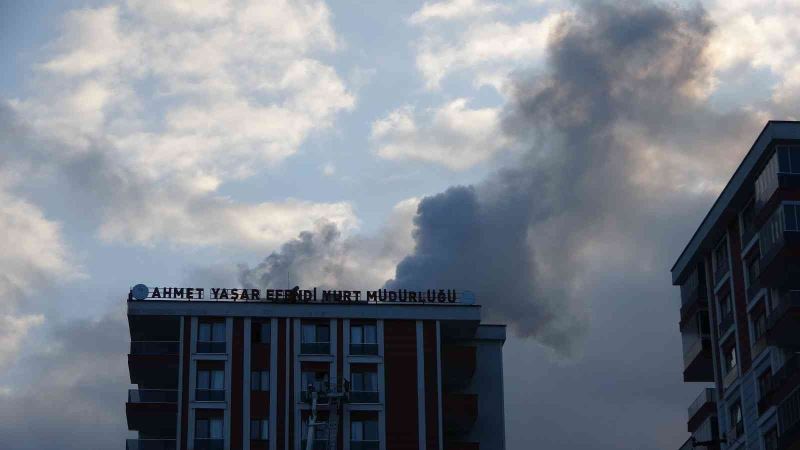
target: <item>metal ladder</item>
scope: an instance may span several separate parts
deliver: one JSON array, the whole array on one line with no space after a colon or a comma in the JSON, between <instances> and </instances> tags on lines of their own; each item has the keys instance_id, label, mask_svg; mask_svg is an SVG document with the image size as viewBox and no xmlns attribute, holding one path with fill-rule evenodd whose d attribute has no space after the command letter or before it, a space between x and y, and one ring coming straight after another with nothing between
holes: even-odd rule
<instances>
[{"instance_id":1,"label":"metal ladder","mask_svg":"<svg viewBox=\"0 0 800 450\"><path fill-rule=\"evenodd\" d=\"M327 438L328 436L327 449L330 450L337 450L337 443L339 419L339 410L341 406L341 399L337 397L330 398L330 407L328 421L328 431Z\"/></svg>"}]
</instances>

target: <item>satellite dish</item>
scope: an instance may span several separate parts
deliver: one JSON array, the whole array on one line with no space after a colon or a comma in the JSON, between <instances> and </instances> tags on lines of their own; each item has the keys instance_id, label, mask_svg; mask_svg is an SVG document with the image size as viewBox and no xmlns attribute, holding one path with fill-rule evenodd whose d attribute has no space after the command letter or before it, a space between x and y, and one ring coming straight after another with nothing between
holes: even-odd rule
<instances>
[{"instance_id":1,"label":"satellite dish","mask_svg":"<svg viewBox=\"0 0 800 450\"><path fill-rule=\"evenodd\" d=\"M149 289L146 285L142 284L138 284L132 288L131 292L134 299L139 300L144 300L148 297L149 293Z\"/></svg>"}]
</instances>

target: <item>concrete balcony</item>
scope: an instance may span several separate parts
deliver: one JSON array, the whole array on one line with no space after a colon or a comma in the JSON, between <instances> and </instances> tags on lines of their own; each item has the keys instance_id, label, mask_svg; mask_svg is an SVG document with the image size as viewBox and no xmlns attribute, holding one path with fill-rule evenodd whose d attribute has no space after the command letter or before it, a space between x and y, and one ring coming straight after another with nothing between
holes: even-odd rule
<instances>
[{"instance_id":1,"label":"concrete balcony","mask_svg":"<svg viewBox=\"0 0 800 450\"><path fill-rule=\"evenodd\" d=\"M126 404L126 416L129 429L138 431L150 436L174 436L177 428L177 408L178 394L177 390L137 389L128 391L128 400Z\"/></svg>"},{"instance_id":2,"label":"concrete balcony","mask_svg":"<svg viewBox=\"0 0 800 450\"><path fill-rule=\"evenodd\" d=\"M768 317L767 322L767 344L791 348L796 348L800 347L800 334L798 330L800 326L800 290L793 290L789 291L781 291L775 298L776 305Z\"/></svg>"},{"instance_id":3,"label":"concrete balcony","mask_svg":"<svg viewBox=\"0 0 800 450\"><path fill-rule=\"evenodd\" d=\"M758 234L761 250L759 283L765 287L790 288L800 288L800 224L797 217L799 207L793 204L780 204Z\"/></svg>"},{"instance_id":4,"label":"concrete balcony","mask_svg":"<svg viewBox=\"0 0 800 450\"><path fill-rule=\"evenodd\" d=\"M694 433L707 418L716 414L716 390L713 388L705 388L688 408L688 414L687 431Z\"/></svg>"},{"instance_id":5,"label":"concrete balcony","mask_svg":"<svg viewBox=\"0 0 800 450\"><path fill-rule=\"evenodd\" d=\"M705 335L698 336L694 336L691 343L684 342L684 366L683 377L685 382L710 382L714 381L713 374L713 369L712 348L710 336ZM688 339L684 334L683 338Z\"/></svg>"},{"instance_id":6,"label":"concrete balcony","mask_svg":"<svg viewBox=\"0 0 800 450\"><path fill-rule=\"evenodd\" d=\"M698 266L687 278L685 282L680 286L681 296L681 322L685 321L690 317L694 315L700 307L707 308L708 303L707 298L706 285L704 272L702 266Z\"/></svg>"},{"instance_id":7,"label":"concrete balcony","mask_svg":"<svg viewBox=\"0 0 800 450\"><path fill-rule=\"evenodd\" d=\"M178 358L179 342L173 341L132 341L128 358L128 363L131 383L144 386L163 388L177 388L179 362Z\"/></svg>"}]
</instances>

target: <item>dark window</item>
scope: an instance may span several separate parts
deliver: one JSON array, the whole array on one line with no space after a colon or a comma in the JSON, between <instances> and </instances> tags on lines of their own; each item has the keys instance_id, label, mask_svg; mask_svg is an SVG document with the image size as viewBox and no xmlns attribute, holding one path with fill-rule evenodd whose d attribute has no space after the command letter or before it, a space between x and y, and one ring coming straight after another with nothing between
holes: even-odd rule
<instances>
[{"instance_id":1,"label":"dark window","mask_svg":"<svg viewBox=\"0 0 800 450\"><path fill-rule=\"evenodd\" d=\"M746 235L754 230L755 205L752 199L743 210L742 213L742 229L743 235ZM742 245L748 244L747 242L743 242Z\"/></svg>"},{"instance_id":2,"label":"dark window","mask_svg":"<svg viewBox=\"0 0 800 450\"><path fill-rule=\"evenodd\" d=\"M763 336L766 332L766 315L764 309L760 308L756 313L755 311L752 321L754 340L757 340Z\"/></svg>"},{"instance_id":3,"label":"dark window","mask_svg":"<svg viewBox=\"0 0 800 450\"><path fill-rule=\"evenodd\" d=\"M221 418L199 418L196 420L195 437L199 439L223 439L223 426Z\"/></svg>"},{"instance_id":4,"label":"dark window","mask_svg":"<svg viewBox=\"0 0 800 450\"><path fill-rule=\"evenodd\" d=\"M772 375L771 370L768 369L760 375L757 380L759 394L759 398L763 399L769 391L771 387L771 383Z\"/></svg>"},{"instance_id":5,"label":"dark window","mask_svg":"<svg viewBox=\"0 0 800 450\"><path fill-rule=\"evenodd\" d=\"M777 427L772 427L763 435L764 445L765 450L778 450L778 436Z\"/></svg>"},{"instance_id":6,"label":"dark window","mask_svg":"<svg viewBox=\"0 0 800 450\"><path fill-rule=\"evenodd\" d=\"M717 247L714 252L715 268L715 274L721 274L726 272L728 268L728 257L727 240L723 239L723 240Z\"/></svg>"},{"instance_id":7,"label":"dark window","mask_svg":"<svg viewBox=\"0 0 800 450\"><path fill-rule=\"evenodd\" d=\"M351 441L378 441L378 424L377 420L355 420L351 422L351 431L350 435Z\"/></svg>"},{"instance_id":8,"label":"dark window","mask_svg":"<svg viewBox=\"0 0 800 450\"><path fill-rule=\"evenodd\" d=\"M328 324L302 324L302 343L330 343L330 329Z\"/></svg>"},{"instance_id":9,"label":"dark window","mask_svg":"<svg viewBox=\"0 0 800 450\"><path fill-rule=\"evenodd\" d=\"M721 319L724 320L728 316L732 314L732 304L730 295L726 294L720 301L720 309Z\"/></svg>"},{"instance_id":10,"label":"dark window","mask_svg":"<svg viewBox=\"0 0 800 450\"><path fill-rule=\"evenodd\" d=\"M269 371L251 371L251 391L269 391L270 382L269 379Z\"/></svg>"},{"instance_id":11,"label":"dark window","mask_svg":"<svg viewBox=\"0 0 800 450\"><path fill-rule=\"evenodd\" d=\"M757 281L760 273L759 257L757 256L750 259L747 263L747 267L748 285L751 286Z\"/></svg>"},{"instance_id":12,"label":"dark window","mask_svg":"<svg viewBox=\"0 0 800 450\"><path fill-rule=\"evenodd\" d=\"M302 389L305 390L309 385L313 386L315 391L323 391L327 390L329 378L328 372L319 372L305 371L301 373L301 377Z\"/></svg>"},{"instance_id":13,"label":"dark window","mask_svg":"<svg viewBox=\"0 0 800 450\"><path fill-rule=\"evenodd\" d=\"M251 440L269 440L269 423L268 419L251 419L250 436Z\"/></svg>"},{"instance_id":14,"label":"dark window","mask_svg":"<svg viewBox=\"0 0 800 450\"><path fill-rule=\"evenodd\" d=\"M224 321L220 321L218 322L202 322L198 324L197 347L197 353L225 353L226 330Z\"/></svg>"},{"instance_id":15,"label":"dark window","mask_svg":"<svg viewBox=\"0 0 800 450\"><path fill-rule=\"evenodd\" d=\"M730 426L731 429L735 429L735 433L737 437L742 435L744 431L743 427L743 420L742 416L741 403L738 401L731 406L729 410Z\"/></svg>"},{"instance_id":16,"label":"dark window","mask_svg":"<svg viewBox=\"0 0 800 450\"><path fill-rule=\"evenodd\" d=\"M265 344L270 343L271 337L271 329L270 322L266 322L262 323L254 323L252 331L252 343L261 343Z\"/></svg>"},{"instance_id":17,"label":"dark window","mask_svg":"<svg viewBox=\"0 0 800 450\"><path fill-rule=\"evenodd\" d=\"M730 372L736 368L737 363L736 348L735 344L731 344L724 348L724 366L726 374Z\"/></svg>"},{"instance_id":18,"label":"dark window","mask_svg":"<svg viewBox=\"0 0 800 450\"><path fill-rule=\"evenodd\" d=\"M224 370L197 370L196 387L196 401L224 401L225 390L224 383Z\"/></svg>"}]
</instances>

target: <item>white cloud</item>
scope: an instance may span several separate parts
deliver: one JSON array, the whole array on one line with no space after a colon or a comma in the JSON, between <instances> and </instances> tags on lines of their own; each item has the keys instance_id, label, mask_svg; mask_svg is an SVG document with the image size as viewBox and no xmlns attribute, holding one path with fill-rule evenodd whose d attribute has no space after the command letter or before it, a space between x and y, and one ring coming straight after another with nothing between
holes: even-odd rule
<instances>
[{"instance_id":1,"label":"white cloud","mask_svg":"<svg viewBox=\"0 0 800 450\"><path fill-rule=\"evenodd\" d=\"M376 121L372 124L371 139L375 145L377 154L385 159L408 159L426 161L443 165L453 170L464 170L488 159L501 150L509 143L500 128L499 108L489 108L469 109L466 99L457 99L420 115L416 113L415 109L409 106L392 111L384 118Z\"/></svg>"},{"instance_id":2,"label":"white cloud","mask_svg":"<svg viewBox=\"0 0 800 450\"><path fill-rule=\"evenodd\" d=\"M98 233L106 240L144 244L165 241L189 245L239 244L261 248L281 242L320 220L328 220L349 231L358 225L351 206L346 202L318 203L296 200L243 204L215 193L224 182L245 178L270 168L296 153L311 133L331 128L338 113L352 109L356 99L332 66L320 60L319 54L336 51L342 44L331 26L331 14L324 2L317 0L263 2L211 0L150 2L131 0L122 5L74 10L64 17L62 36L47 48L50 55L39 67L43 76L37 80L38 94L11 102L12 110L33 137L56 143L48 147L47 164L79 185L92 186L88 202L101 198L102 221Z\"/></svg>"},{"instance_id":3,"label":"white cloud","mask_svg":"<svg viewBox=\"0 0 800 450\"><path fill-rule=\"evenodd\" d=\"M543 60L549 35L566 12L562 11L552 11L534 20L502 20L494 17L494 7L490 4L480 4L469 1L456 1L445 4L435 4L439 9L430 9L435 5L426 5L411 17L411 23L420 23L423 17L434 17L441 19L442 25L461 17L469 17L468 25L456 28L441 26L426 27L417 45L416 66L424 78L428 89L437 89L443 79L455 73L466 73L476 86L490 85L501 91L506 78L512 70L539 65Z\"/></svg>"},{"instance_id":4,"label":"white cloud","mask_svg":"<svg viewBox=\"0 0 800 450\"><path fill-rule=\"evenodd\" d=\"M411 24L420 24L434 19L451 20L459 18L483 15L494 12L500 9L500 5L494 2L488 2L481 0L451 0L431 3L427 2L409 18Z\"/></svg>"}]
</instances>

